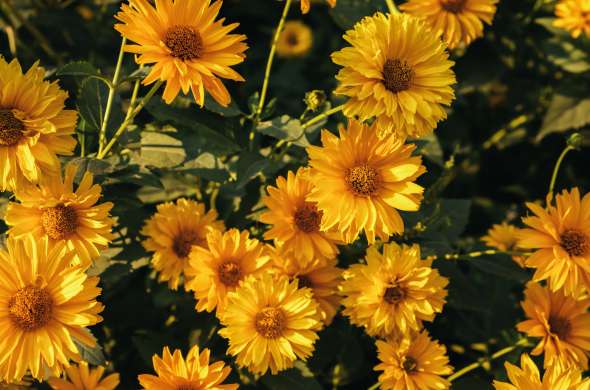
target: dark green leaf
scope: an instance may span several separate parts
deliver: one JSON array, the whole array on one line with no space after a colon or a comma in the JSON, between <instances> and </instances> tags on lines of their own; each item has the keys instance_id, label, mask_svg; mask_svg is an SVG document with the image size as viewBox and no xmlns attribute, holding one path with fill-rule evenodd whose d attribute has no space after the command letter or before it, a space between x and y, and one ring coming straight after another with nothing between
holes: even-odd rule
<instances>
[{"instance_id":1,"label":"dark green leaf","mask_svg":"<svg viewBox=\"0 0 590 390\"><path fill-rule=\"evenodd\" d=\"M371 0L338 0L337 5L330 12L335 22L343 29L347 30L353 27L356 22L360 21L363 17L371 15L378 11L384 11L385 7L384 2L382 2Z\"/></svg>"},{"instance_id":2,"label":"dark green leaf","mask_svg":"<svg viewBox=\"0 0 590 390\"><path fill-rule=\"evenodd\" d=\"M74 62L71 62L63 66L56 71L56 76L76 76L85 78L91 76L100 76L100 71L90 63L85 61L78 61Z\"/></svg>"},{"instance_id":3,"label":"dark green leaf","mask_svg":"<svg viewBox=\"0 0 590 390\"><path fill-rule=\"evenodd\" d=\"M86 130L97 131L101 128L107 103L109 92L109 88L97 79L91 78L86 78L82 84L80 90L77 103L79 112L86 123ZM107 132L112 133L124 119L124 115L121 109L121 104L119 96L115 95L112 106L111 113L107 126Z\"/></svg>"},{"instance_id":4,"label":"dark green leaf","mask_svg":"<svg viewBox=\"0 0 590 390\"><path fill-rule=\"evenodd\" d=\"M221 105L216 101L207 93L205 100L204 107L208 110L217 114L228 117L233 117L243 115L243 113L235 103L233 99L229 105L225 107Z\"/></svg>"},{"instance_id":5,"label":"dark green leaf","mask_svg":"<svg viewBox=\"0 0 590 390\"><path fill-rule=\"evenodd\" d=\"M237 181L236 185L238 189L242 188L249 182L256 177L262 174L263 170L269 166L269 160L257 153L247 151L243 151L240 155L237 167Z\"/></svg>"},{"instance_id":6,"label":"dark green leaf","mask_svg":"<svg viewBox=\"0 0 590 390\"><path fill-rule=\"evenodd\" d=\"M257 130L263 134L279 139L294 143L294 144L302 147L306 147L310 145L305 135L305 130L303 129L299 120L290 118L287 114L269 121L261 122L258 126Z\"/></svg>"},{"instance_id":7,"label":"dark green leaf","mask_svg":"<svg viewBox=\"0 0 590 390\"><path fill-rule=\"evenodd\" d=\"M323 390L321 385L312 377L307 377L302 374L302 370L296 368L292 368L275 375L266 374L261 380L265 387L270 390Z\"/></svg>"},{"instance_id":8,"label":"dark green leaf","mask_svg":"<svg viewBox=\"0 0 590 390\"><path fill-rule=\"evenodd\" d=\"M541 129L536 138L537 142L541 140L549 134L554 133L564 132L568 130L580 128L590 123L590 98L580 98L558 94L554 94L548 110L543 121Z\"/></svg>"},{"instance_id":9,"label":"dark green leaf","mask_svg":"<svg viewBox=\"0 0 590 390\"><path fill-rule=\"evenodd\" d=\"M94 347L90 347L84 344L74 340L74 342L79 351L80 356L82 361L85 361L93 365L100 366L105 364L105 358L101 346L97 343Z\"/></svg>"}]
</instances>

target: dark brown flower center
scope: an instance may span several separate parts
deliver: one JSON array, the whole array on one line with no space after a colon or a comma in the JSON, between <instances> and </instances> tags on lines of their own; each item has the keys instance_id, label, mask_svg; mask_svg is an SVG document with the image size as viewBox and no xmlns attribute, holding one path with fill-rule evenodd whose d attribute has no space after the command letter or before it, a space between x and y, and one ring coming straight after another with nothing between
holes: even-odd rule
<instances>
[{"instance_id":1,"label":"dark brown flower center","mask_svg":"<svg viewBox=\"0 0 590 390\"><path fill-rule=\"evenodd\" d=\"M417 371L418 365L416 359L410 356L406 356L403 363L403 369L407 372L409 373Z\"/></svg>"},{"instance_id":2,"label":"dark brown flower center","mask_svg":"<svg viewBox=\"0 0 590 390\"><path fill-rule=\"evenodd\" d=\"M19 119L15 117L11 110L0 109L0 146L13 146L17 144L24 136L25 126Z\"/></svg>"},{"instance_id":3,"label":"dark brown flower center","mask_svg":"<svg viewBox=\"0 0 590 390\"><path fill-rule=\"evenodd\" d=\"M267 307L255 315L255 329L260 335L268 339L274 339L280 337L286 325L286 318L283 312L280 308Z\"/></svg>"},{"instance_id":4,"label":"dark brown flower center","mask_svg":"<svg viewBox=\"0 0 590 390\"><path fill-rule=\"evenodd\" d=\"M289 33L291 34L288 34L286 40L288 44L292 46L296 46L297 45L299 41L297 35L293 33Z\"/></svg>"},{"instance_id":5,"label":"dark brown flower center","mask_svg":"<svg viewBox=\"0 0 590 390\"><path fill-rule=\"evenodd\" d=\"M227 286L232 287L237 286L242 276L241 269L237 263L233 261L226 261L219 266L218 271L219 278L222 283Z\"/></svg>"},{"instance_id":6,"label":"dark brown flower center","mask_svg":"<svg viewBox=\"0 0 590 390\"><path fill-rule=\"evenodd\" d=\"M194 27L190 26L177 25L169 28L166 33L164 39L164 43L170 50L173 57L179 58L185 61L196 59L202 57L204 50L202 38L198 31Z\"/></svg>"},{"instance_id":7,"label":"dark brown flower center","mask_svg":"<svg viewBox=\"0 0 590 390\"><path fill-rule=\"evenodd\" d=\"M360 165L346 170L345 179L348 184L351 191L358 196L370 196L375 194L379 187L380 178L377 170L367 165Z\"/></svg>"},{"instance_id":8,"label":"dark brown flower center","mask_svg":"<svg viewBox=\"0 0 590 390\"><path fill-rule=\"evenodd\" d=\"M311 233L319 231L320 226L323 213L317 209L316 205L309 203L305 203L302 207L298 208L294 215L294 220L297 227L302 231L306 233Z\"/></svg>"},{"instance_id":9,"label":"dark brown flower center","mask_svg":"<svg viewBox=\"0 0 590 390\"><path fill-rule=\"evenodd\" d=\"M563 232L560 236L560 244L570 256L584 256L589 253L590 245L590 240L586 234L578 230L574 229L568 229Z\"/></svg>"},{"instance_id":10,"label":"dark brown flower center","mask_svg":"<svg viewBox=\"0 0 590 390\"><path fill-rule=\"evenodd\" d=\"M406 295L406 291L402 288L398 286L387 287L384 293L383 298L387 303L391 304L395 304L399 302L404 299Z\"/></svg>"},{"instance_id":11,"label":"dark brown flower center","mask_svg":"<svg viewBox=\"0 0 590 390\"><path fill-rule=\"evenodd\" d=\"M548 321L551 333L556 334L561 340L565 340L569 337L571 330L571 325L568 319L555 316L550 316Z\"/></svg>"},{"instance_id":12,"label":"dark brown flower center","mask_svg":"<svg viewBox=\"0 0 590 390\"><path fill-rule=\"evenodd\" d=\"M76 231L78 224L78 217L74 208L70 206L59 205L44 210L41 216L41 222L45 232L49 237L55 240L61 240L66 238Z\"/></svg>"},{"instance_id":13,"label":"dark brown flower center","mask_svg":"<svg viewBox=\"0 0 590 390\"><path fill-rule=\"evenodd\" d=\"M297 275L299 289L300 288L313 288L313 282L307 276L303 275L299 275L298 277Z\"/></svg>"},{"instance_id":14,"label":"dark brown flower center","mask_svg":"<svg viewBox=\"0 0 590 390\"><path fill-rule=\"evenodd\" d=\"M441 0L441 5L443 9L449 12L454 13L458 13L462 11L465 6L467 2L467 0Z\"/></svg>"},{"instance_id":15,"label":"dark brown flower center","mask_svg":"<svg viewBox=\"0 0 590 390\"><path fill-rule=\"evenodd\" d=\"M198 245L202 243L202 238L194 231L185 231L181 230L178 235L174 238L173 243L173 251L178 257L182 259L187 258L191 251L193 245Z\"/></svg>"},{"instance_id":16,"label":"dark brown flower center","mask_svg":"<svg viewBox=\"0 0 590 390\"><path fill-rule=\"evenodd\" d=\"M385 88L391 92L396 93L410 89L414 74L413 69L404 61L397 59L388 59L385 63L382 70L383 82Z\"/></svg>"},{"instance_id":17,"label":"dark brown flower center","mask_svg":"<svg viewBox=\"0 0 590 390\"><path fill-rule=\"evenodd\" d=\"M51 296L47 290L32 286L27 286L20 290L12 297L8 300L8 316L14 325L24 331L33 331L46 325L52 319L53 305L53 301Z\"/></svg>"}]
</instances>

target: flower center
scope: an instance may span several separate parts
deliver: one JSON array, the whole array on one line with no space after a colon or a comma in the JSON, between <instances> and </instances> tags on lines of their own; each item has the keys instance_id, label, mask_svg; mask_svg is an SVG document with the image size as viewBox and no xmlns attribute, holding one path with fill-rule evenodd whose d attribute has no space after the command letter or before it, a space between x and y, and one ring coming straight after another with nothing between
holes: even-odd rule
<instances>
[{"instance_id":1,"label":"flower center","mask_svg":"<svg viewBox=\"0 0 590 390\"><path fill-rule=\"evenodd\" d=\"M14 115L11 110L0 109L0 146L14 146L22 139L24 135L25 127L23 123L18 119Z\"/></svg>"},{"instance_id":2,"label":"flower center","mask_svg":"<svg viewBox=\"0 0 590 390\"><path fill-rule=\"evenodd\" d=\"M288 44L292 46L296 46L298 43L298 38L296 34L291 33L290 35L289 33L286 40Z\"/></svg>"},{"instance_id":3,"label":"flower center","mask_svg":"<svg viewBox=\"0 0 590 390\"><path fill-rule=\"evenodd\" d=\"M392 286L394 287L388 287L385 291L383 297L383 298L387 303L391 304L395 304L399 302L404 299L406 295L406 291L404 289L397 286Z\"/></svg>"},{"instance_id":4,"label":"flower center","mask_svg":"<svg viewBox=\"0 0 590 390\"><path fill-rule=\"evenodd\" d=\"M45 232L49 237L55 240L61 240L69 236L76 231L78 224L78 218L75 209L70 206L59 205L44 210L41 216L41 222Z\"/></svg>"},{"instance_id":5,"label":"flower center","mask_svg":"<svg viewBox=\"0 0 590 390\"><path fill-rule=\"evenodd\" d=\"M181 231L174 239L172 248L174 252L179 258L184 259L189 255L193 245L199 245L202 241L197 232L191 231Z\"/></svg>"},{"instance_id":6,"label":"flower center","mask_svg":"<svg viewBox=\"0 0 590 390\"><path fill-rule=\"evenodd\" d=\"M223 263L218 267L218 272L219 278L222 283L227 286L233 287L237 286L240 280L242 275L240 266L236 262L232 261L227 261Z\"/></svg>"},{"instance_id":7,"label":"flower center","mask_svg":"<svg viewBox=\"0 0 590 390\"><path fill-rule=\"evenodd\" d=\"M566 340L571 332L571 325L568 319L554 316L550 316L548 321L551 333L555 334L562 340Z\"/></svg>"},{"instance_id":8,"label":"flower center","mask_svg":"<svg viewBox=\"0 0 590 390\"><path fill-rule=\"evenodd\" d=\"M53 301L50 295L46 289L41 289L34 286L27 286L17 292L14 296L9 299L8 306L8 316L15 326L24 331L33 331L46 325L52 319Z\"/></svg>"},{"instance_id":9,"label":"flower center","mask_svg":"<svg viewBox=\"0 0 590 390\"><path fill-rule=\"evenodd\" d=\"M385 63L382 72L384 87L391 92L396 93L407 90L410 88L414 73L411 67L404 61L397 59L388 59Z\"/></svg>"},{"instance_id":10,"label":"flower center","mask_svg":"<svg viewBox=\"0 0 590 390\"><path fill-rule=\"evenodd\" d=\"M587 235L579 230L573 229L568 229L563 232L560 236L560 244L566 251L570 256L583 256L587 254L590 248L590 241Z\"/></svg>"},{"instance_id":11,"label":"flower center","mask_svg":"<svg viewBox=\"0 0 590 390\"><path fill-rule=\"evenodd\" d=\"M403 364L403 368L405 371L409 373L417 371L417 362L413 357L407 356L406 356Z\"/></svg>"},{"instance_id":12,"label":"flower center","mask_svg":"<svg viewBox=\"0 0 590 390\"><path fill-rule=\"evenodd\" d=\"M442 8L448 12L454 13L458 13L462 11L467 2L467 0L441 0L441 4Z\"/></svg>"},{"instance_id":13,"label":"flower center","mask_svg":"<svg viewBox=\"0 0 590 390\"><path fill-rule=\"evenodd\" d=\"M294 220L297 227L302 231L306 233L311 233L319 231L321 220L323 213L320 211L318 211L316 205L307 203L302 206L303 207L298 208L294 215Z\"/></svg>"},{"instance_id":14,"label":"flower center","mask_svg":"<svg viewBox=\"0 0 590 390\"><path fill-rule=\"evenodd\" d=\"M166 33L164 39L164 43L170 50L173 57L179 58L185 61L196 59L202 57L204 49L201 35L199 33L194 27L190 26L177 25L169 28Z\"/></svg>"},{"instance_id":15,"label":"flower center","mask_svg":"<svg viewBox=\"0 0 590 390\"><path fill-rule=\"evenodd\" d=\"M299 289L300 288L313 288L313 284L311 280L306 276L302 275L298 275L300 276L297 276Z\"/></svg>"},{"instance_id":16,"label":"flower center","mask_svg":"<svg viewBox=\"0 0 590 390\"><path fill-rule=\"evenodd\" d=\"M255 329L259 334L268 339L274 339L281 336L286 324L286 319L282 310L278 308L267 307L255 315Z\"/></svg>"},{"instance_id":17,"label":"flower center","mask_svg":"<svg viewBox=\"0 0 590 390\"><path fill-rule=\"evenodd\" d=\"M378 189L380 180L378 171L367 165L360 165L346 171L345 179L348 184L351 191L358 196L370 196L375 194Z\"/></svg>"}]
</instances>

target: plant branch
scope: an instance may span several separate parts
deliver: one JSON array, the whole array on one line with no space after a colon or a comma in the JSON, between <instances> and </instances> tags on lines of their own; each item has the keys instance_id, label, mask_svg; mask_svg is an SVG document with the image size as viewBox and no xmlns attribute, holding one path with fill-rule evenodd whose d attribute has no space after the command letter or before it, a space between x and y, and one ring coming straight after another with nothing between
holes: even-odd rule
<instances>
[{"instance_id":1,"label":"plant branch","mask_svg":"<svg viewBox=\"0 0 590 390\"><path fill-rule=\"evenodd\" d=\"M396 6L393 0L385 0L386 3L389 10L391 14L395 14L400 12L399 11Z\"/></svg>"},{"instance_id":2,"label":"plant branch","mask_svg":"<svg viewBox=\"0 0 590 390\"><path fill-rule=\"evenodd\" d=\"M570 151L575 149L572 145L567 145L562 152L559 157L554 167L550 183L548 192L546 198L548 204L553 197L554 189L558 175L560 167L565 157Z\"/></svg>"},{"instance_id":3,"label":"plant branch","mask_svg":"<svg viewBox=\"0 0 590 390\"><path fill-rule=\"evenodd\" d=\"M302 124L302 128L305 129L318 122L319 122L325 118L329 117L331 115L339 112L343 110L344 104L342 104L322 113L322 114L318 115L314 117L308 121Z\"/></svg>"}]
</instances>

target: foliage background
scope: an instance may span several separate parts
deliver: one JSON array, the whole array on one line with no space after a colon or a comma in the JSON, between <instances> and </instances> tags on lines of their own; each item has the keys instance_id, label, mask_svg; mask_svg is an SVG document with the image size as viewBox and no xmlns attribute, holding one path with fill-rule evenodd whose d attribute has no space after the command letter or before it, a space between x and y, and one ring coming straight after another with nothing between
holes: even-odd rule
<instances>
[{"instance_id":1,"label":"foliage background","mask_svg":"<svg viewBox=\"0 0 590 390\"><path fill-rule=\"evenodd\" d=\"M0 53L9 59L17 55L25 70L38 59L71 95L69 105L80 110L79 140L86 146L76 152L88 156L80 159L103 186L105 200L116 203L112 213L118 218L117 239L91 272L101 273L105 321L93 329L104 349L104 356L122 376L121 389L137 388L136 374L151 372L151 356L167 345L187 350L189 342L211 348L216 359L225 359L226 342L217 335L218 323L212 314L196 314L192 294L172 291L155 281L138 234L144 220L154 212L155 204L182 196L194 196L219 210L228 227L249 228L260 237L264 227L255 220L261 208L259 195L277 176L306 163L302 142L289 148L281 159L268 155L277 138L291 139L302 130L284 114L297 119L305 108L303 95L313 89L325 90L334 106L340 101L328 94L335 88L337 68L327 55L343 46L342 32L363 16L386 8L378 0L339 0L335 9L316 4L308 16L301 16L297 6L292 8L289 19L301 19L314 29L314 46L310 54L303 59L277 60L270 81L270 96L276 99L264 113L266 135L259 132L251 148L247 138L252 123L244 117L250 113L262 81L269 43L284 4L270 0L225 0L221 13L230 22L240 22L239 32L248 35L247 60L236 68L248 82L228 85L235 103L227 110L208 102L206 110L200 110L188 99L178 99L174 106L167 106L156 97L119 142L112 157L99 161L92 157L97 145L97 128L107 92L100 82L87 76L93 74L111 78L120 43L113 16L122 2L115 0L1 0L0 5ZM479 239L493 223L516 220L524 213L523 202L544 198L553 165L573 127L584 131L590 120L590 41L585 37L575 40L550 26L553 2L502 0L492 27L466 50L453 53L458 81L455 100L447 121L440 124L434 137L418 142L429 172L419 181L429 189L421 212L404 216L410 232L399 241L420 242L426 254L462 253L484 248ZM449 348L452 364L458 369L515 341L514 324L523 316L518 305L528 273L505 256L485 256L474 259L453 261L437 260L434 265L451 278L449 299L444 311L427 329ZM362 389L376 383L374 342L339 315L332 326L322 332L315 354L308 363L275 377L267 376L255 385L246 371L233 370L232 377L246 388L289 389ZM588 153L573 152L562 167L557 189L577 185L585 192L589 189ZM455 382L453 389L488 389L492 378L505 377L501 362L494 362ZM132 83L126 83L119 92L110 129L118 127L130 95ZM360 242L343 250L339 260L342 267L362 259L366 245ZM130 56L125 57L124 74L129 76L137 69ZM334 131L343 118L337 115L321 125ZM313 126L305 136L315 144L320 126ZM98 362L102 359L100 351L89 351L88 359ZM428 225L425 232L410 229L420 220ZM0 199L0 217L9 198L6 193ZM73 61L86 61L65 68L61 67ZM0 233L7 229L0 221ZM518 352L507 357L514 361Z\"/></svg>"}]
</instances>

